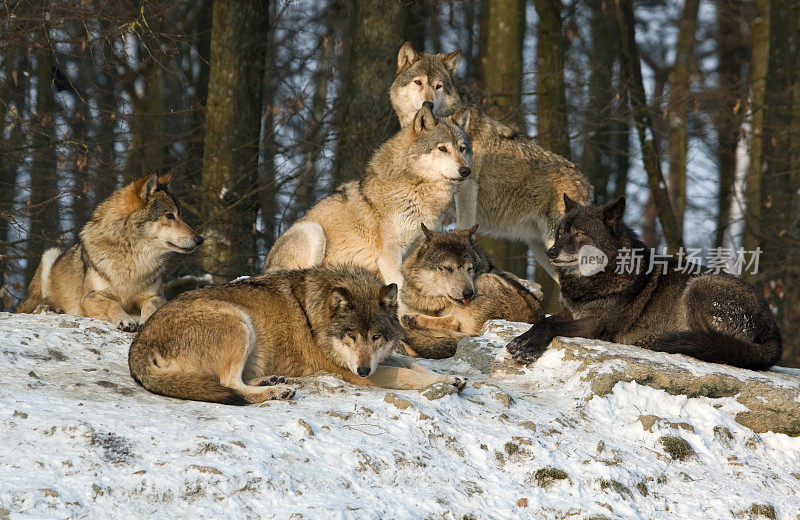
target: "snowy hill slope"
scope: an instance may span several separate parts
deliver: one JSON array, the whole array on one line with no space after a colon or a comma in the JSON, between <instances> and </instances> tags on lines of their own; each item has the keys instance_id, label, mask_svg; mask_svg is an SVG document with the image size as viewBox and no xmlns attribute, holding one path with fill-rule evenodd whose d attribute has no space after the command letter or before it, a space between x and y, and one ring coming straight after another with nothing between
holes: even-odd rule
<instances>
[{"instance_id":1,"label":"snowy hill slope","mask_svg":"<svg viewBox=\"0 0 800 520\"><path fill-rule=\"evenodd\" d=\"M559 340L530 370L495 361L503 335L520 330L500 321L483 338L461 345L460 359L425 363L436 371L466 374L471 381L461 395L358 388L327 375L294 382L299 388L295 400L242 408L175 400L152 395L135 385L127 371L127 348L132 336L97 320L53 315L0 315L0 518L351 518L384 519L580 518L695 519L762 518L795 519L800 513L800 438L773 431L754 432L771 419L759 410L760 423L747 420L755 402L778 403L780 430L795 434L791 422L800 389L800 372L788 370L755 376L751 373L615 345ZM687 373L700 378L722 373L728 391L680 391L689 387ZM656 370L649 378L641 372L649 366ZM680 385L668 386L672 372Z\"/></svg>"}]
</instances>

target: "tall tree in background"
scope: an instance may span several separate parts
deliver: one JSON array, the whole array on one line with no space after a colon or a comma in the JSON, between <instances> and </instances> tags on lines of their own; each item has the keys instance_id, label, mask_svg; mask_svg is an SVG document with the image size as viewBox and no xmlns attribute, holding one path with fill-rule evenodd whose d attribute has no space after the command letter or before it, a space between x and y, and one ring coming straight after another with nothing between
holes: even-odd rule
<instances>
[{"instance_id":1,"label":"tall tree in background","mask_svg":"<svg viewBox=\"0 0 800 520\"><path fill-rule=\"evenodd\" d=\"M682 247L682 238L669 197L661 167L657 144L654 138L650 108L647 102L642 76L639 54L635 36L635 22L632 0L615 0L617 20L621 37L624 73L628 80L629 94L634 119L637 128L648 185L654 199L656 209L669 250L674 251Z\"/></svg>"},{"instance_id":2,"label":"tall tree in background","mask_svg":"<svg viewBox=\"0 0 800 520\"><path fill-rule=\"evenodd\" d=\"M242 274L252 273L260 267L254 265L254 229L257 211L257 203L254 191L257 175L259 141L261 130L263 75L266 57L265 35L269 29L269 8L267 0L245 0L237 2L215 2L213 6L210 68L203 162L203 194L202 205L206 242L201 250L203 268L214 276L216 281L223 281Z\"/></svg>"},{"instance_id":3,"label":"tall tree in background","mask_svg":"<svg viewBox=\"0 0 800 520\"><path fill-rule=\"evenodd\" d=\"M338 131L338 142L336 162L334 173L334 185L350 180L362 173L373 151L399 128L389 100L388 87L395 77L397 52L403 42L407 21L408 11L404 3L393 0L353 0L353 24L348 77L344 91L339 100L343 105L342 121Z\"/></svg>"},{"instance_id":4,"label":"tall tree in background","mask_svg":"<svg viewBox=\"0 0 800 520\"><path fill-rule=\"evenodd\" d=\"M489 115L523 131L525 130L522 115L522 54L525 25L525 0L484 0L481 10L481 27L483 32L480 38L479 53L479 70L478 85L484 96L484 108ZM481 238L480 243L501 268L522 276L526 276L528 250L525 244L510 241Z\"/></svg>"},{"instance_id":5,"label":"tall tree in background","mask_svg":"<svg viewBox=\"0 0 800 520\"><path fill-rule=\"evenodd\" d=\"M777 311L777 318L783 332L784 344L783 359L797 361L800 356L800 271L795 260L800 248L800 198L797 193L800 189L800 4L792 0L772 0L770 8L769 46L769 63L766 77L761 165L761 199L760 246L762 251L760 267L764 290Z\"/></svg>"},{"instance_id":6,"label":"tall tree in background","mask_svg":"<svg viewBox=\"0 0 800 520\"><path fill-rule=\"evenodd\" d=\"M716 110L712 115L718 138L718 148L717 152L719 175L719 192L717 214L717 227L714 246L722 247L730 216L732 189L736 181L737 163L737 148L739 143L743 118L745 112L747 83L743 71L747 56L746 36L743 32L745 20L741 2L737 0L717 0L718 25L717 38L719 49L719 78L718 95L714 97Z\"/></svg>"},{"instance_id":7,"label":"tall tree in background","mask_svg":"<svg viewBox=\"0 0 800 520\"><path fill-rule=\"evenodd\" d=\"M36 31L35 48L36 102L33 126L33 143L29 205L31 221L28 237L28 252L30 256L25 272L26 283L31 280L38 265L38 261L46 246L53 243L58 237L60 220L59 215L56 164L56 152L54 144L55 132L54 114L55 110L55 103L53 87L53 52L49 37L48 28L43 22Z\"/></svg>"},{"instance_id":8,"label":"tall tree in background","mask_svg":"<svg viewBox=\"0 0 800 520\"><path fill-rule=\"evenodd\" d=\"M684 216L686 205L686 188L688 140L687 123L689 107L691 78L694 67L693 52L699 0L686 0L679 25L679 34L675 52L676 57L669 76L669 101L667 107L667 127L669 170L669 188L677 231L682 241Z\"/></svg>"}]
</instances>

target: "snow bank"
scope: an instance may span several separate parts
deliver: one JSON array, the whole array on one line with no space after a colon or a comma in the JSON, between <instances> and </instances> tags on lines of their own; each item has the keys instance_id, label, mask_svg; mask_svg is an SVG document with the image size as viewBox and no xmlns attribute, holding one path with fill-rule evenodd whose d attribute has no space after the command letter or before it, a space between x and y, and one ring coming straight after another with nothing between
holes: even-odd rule
<instances>
[{"instance_id":1,"label":"snow bank","mask_svg":"<svg viewBox=\"0 0 800 520\"><path fill-rule=\"evenodd\" d=\"M295 400L241 408L176 400L152 395L135 385L127 372L127 347L132 336L97 320L53 315L0 315L0 435L0 518L320 518L397 519L636 518L795 518L800 510L800 438L773 431L757 433L736 418L751 407L738 395L688 395L624 373L631 365L618 346L559 340L532 368L522 369L502 360L503 329L507 335L517 330L513 324L495 323L481 339L460 347L459 359L425 362L436 371L466 374L470 381L464 393L431 400L422 392L358 388L327 375L295 381L299 391ZM725 368L734 379L758 377L769 391L795 399L799 380L797 371L760 375ZM700 378L714 372L715 367L675 356L644 353L638 364L692 371Z\"/></svg>"}]
</instances>

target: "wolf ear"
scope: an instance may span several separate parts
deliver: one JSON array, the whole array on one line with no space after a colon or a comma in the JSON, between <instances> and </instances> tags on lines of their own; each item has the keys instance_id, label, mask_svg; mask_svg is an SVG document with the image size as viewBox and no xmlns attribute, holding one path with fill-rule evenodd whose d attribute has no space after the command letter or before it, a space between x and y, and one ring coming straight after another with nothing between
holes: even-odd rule
<instances>
[{"instance_id":1,"label":"wolf ear","mask_svg":"<svg viewBox=\"0 0 800 520\"><path fill-rule=\"evenodd\" d=\"M565 207L565 213L570 211L575 208L580 207L580 204L571 199L565 192L563 195L563 199Z\"/></svg>"},{"instance_id":2,"label":"wolf ear","mask_svg":"<svg viewBox=\"0 0 800 520\"><path fill-rule=\"evenodd\" d=\"M398 288L396 283L392 283L381 287L379 293L380 305L384 307L389 307L396 306L397 302Z\"/></svg>"},{"instance_id":3,"label":"wolf ear","mask_svg":"<svg viewBox=\"0 0 800 520\"><path fill-rule=\"evenodd\" d=\"M479 225L476 222L476 224L472 226L469 230L469 234L470 238L473 238L477 230Z\"/></svg>"},{"instance_id":4,"label":"wolf ear","mask_svg":"<svg viewBox=\"0 0 800 520\"><path fill-rule=\"evenodd\" d=\"M433 235L433 233L427 227L424 223L421 223L421 228L425 237L426 242L428 242L432 239Z\"/></svg>"},{"instance_id":5,"label":"wolf ear","mask_svg":"<svg viewBox=\"0 0 800 520\"><path fill-rule=\"evenodd\" d=\"M406 41L401 47L399 51L397 60L398 62L398 66L397 71L398 73L416 63L421 58L413 47L410 41Z\"/></svg>"},{"instance_id":6,"label":"wolf ear","mask_svg":"<svg viewBox=\"0 0 800 520\"><path fill-rule=\"evenodd\" d=\"M332 316L340 312L349 308L351 299L349 291L343 287L333 287L329 297L329 304Z\"/></svg>"},{"instance_id":7,"label":"wolf ear","mask_svg":"<svg viewBox=\"0 0 800 520\"><path fill-rule=\"evenodd\" d=\"M423 107L416 113L413 123L413 127L416 134L419 134L424 131L434 128L438 123L430 107L424 104Z\"/></svg>"},{"instance_id":8,"label":"wolf ear","mask_svg":"<svg viewBox=\"0 0 800 520\"><path fill-rule=\"evenodd\" d=\"M136 185L139 186L138 196L143 200L146 201L157 191L159 182L158 178L158 174L156 170L152 170L147 176L143 177L136 181Z\"/></svg>"},{"instance_id":9,"label":"wolf ear","mask_svg":"<svg viewBox=\"0 0 800 520\"><path fill-rule=\"evenodd\" d=\"M164 186L169 186L173 177L173 173L174 172L170 171L158 177L158 184L160 184Z\"/></svg>"},{"instance_id":10,"label":"wolf ear","mask_svg":"<svg viewBox=\"0 0 800 520\"><path fill-rule=\"evenodd\" d=\"M461 60L461 51L460 49L448 54L443 57L443 62L445 67L451 75L451 77L455 75Z\"/></svg>"},{"instance_id":11,"label":"wolf ear","mask_svg":"<svg viewBox=\"0 0 800 520\"><path fill-rule=\"evenodd\" d=\"M470 108L466 108L459 117L453 116L452 121L458 126L466 133L468 133L468 131L471 119L471 112Z\"/></svg>"},{"instance_id":12,"label":"wolf ear","mask_svg":"<svg viewBox=\"0 0 800 520\"><path fill-rule=\"evenodd\" d=\"M623 221L626 200L624 196L621 196L613 202L606 205L602 209L603 220L609 228L615 231L618 229L619 223Z\"/></svg>"}]
</instances>

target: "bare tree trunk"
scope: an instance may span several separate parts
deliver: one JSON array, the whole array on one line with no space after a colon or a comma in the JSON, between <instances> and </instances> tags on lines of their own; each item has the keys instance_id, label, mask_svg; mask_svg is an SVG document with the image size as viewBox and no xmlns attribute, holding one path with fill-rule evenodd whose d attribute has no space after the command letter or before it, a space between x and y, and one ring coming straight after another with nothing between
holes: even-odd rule
<instances>
[{"instance_id":1,"label":"bare tree trunk","mask_svg":"<svg viewBox=\"0 0 800 520\"><path fill-rule=\"evenodd\" d=\"M339 102L344 104L342 122L339 128L337 154L334 172L334 184L340 184L361 174L374 150L398 129L397 119L392 112L387 89L394 78L397 52L402 43L406 24L407 10L403 4L394 0L353 0L353 33L351 46L348 83Z\"/></svg>"},{"instance_id":2,"label":"bare tree trunk","mask_svg":"<svg viewBox=\"0 0 800 520\"><path fill-rule=\"evenodd\" d=\"M524 128L520 110L522 86L522 50L525 25L524 0L488 0L482 5L481 16L485 18L480 24L485 30L480 39L479 59L481 72L479 85L485 96L485 108L489 115L518 128ZM501 268L521 276L527 276L527 245L516 242L481 237L480 243L494 261Z\"/></svg>"},{"instance_id":3,"label":"bare tree trunk","mask_svg":"<svg viewBox=\"0 0 800 520\"><path fill-rule=\"evenodd\" d=\"M55 102L53 90L53 53L46 26L41 25L37 31L35 46L36 70L36 111L32 129L33 137L33 149L31 167L31 188L29 206L31 221L28 236L27 252L28 260L25 272L26 284L31 280L44 250L48 245L52 245L58 237L59 229L59 199L57 187L57 169L55 147L53 140L55 135L54 120Z\"/></svg>"},{"instance_id":4,"label":"bare tree trunk","mask_svg":"<svg viewBox=\"0 0 800 520\"><path fill-rule=\"evenodd\" d=\"M751 29L751 53L749 77L750 91L751 134L749 140L750 163L747 174L745 196L746 200L745 225L742 239L743 247L748 250L755 250L761 240L761 206L762 202L761 187L761 173L767 73L770 47L770 0L756 0L753 6ZM746 274L753 282L757 279Z\"/></svg>"},{"instance_id":5,"label":"bare tree trunk","mask_svg":"<svg viewBox=\"0 0 800 520\"><path fill-rule=\"evenodd\" d=\"M564 55L561 12L561 0L533 0L539 19L536 60L537 64L537 139L540 145L568 159L571 158L570 144L567 117L566 90L564 80Z\"/></svg>"},{"instance_id":6,"label":"bare tree trunk","mask_svg":"<svg viewBox=\"0 0 800 520\"><path fill-rule=\"evenodd\" d=\"M256 271L254 239L257 203L253 193L256 184L259 139L261 127L263 77L266 55L265 35L269 29L269 10L267 0L245 0L237 2L215 2L213 9L209 86L205 131L202 212L204 216L206 243L201 249L203 267L219 282Z\"/></svg>"},{"instance_id":7,"label":"bare tree trunk","mask_svg":"<svg viewBox=\"0 0 800 520\"><path fill-rule=\"evenodd\" d=\"M770 9L770 44L767 76L761 162L761 232L760 245L762 252L760 265L764 290L777 312L776 317L783 333L784 352L782 362L793 365L800 365L800 273L796 262L800 241L798 230L800 226L800 158L800 46L800 4L791 0L773 0Z\"/></svg>"},{"instance_id":8,"label":"bare tree trunk","mask_svg":"<svg viewBox=\"0 0 800 520\"><path fill-rule=\"evenodd\" d=\"M691 76L694 68L693 52L699 0L686 0L680 22L678 39L676 47L676 59L669 76L669 100L667 108L667 123L669 170L669 188L679 236L682 240L684 216L686 205L686 174L688 141L687 124L689 105Z\"/></svg>"},{"instance_id":9,"label":"bare tree trunk","mask_svg":"<svg viewBox=\"0 0 800 520\"><path fill-rule=\"evenodd\" d=\"M613 130L614 124L612 111L614 106L614 91L612 86L615 58L616 24L613 17L613 6L610 0L591 3L591 17L592 43L590 53L589 101L585 118L583 149L581 160L581 168L595 188L595 192L601 202L605 202L610 176L613 169L611 158L614 140Z\"/></svg>"},{"instance_id":10,"label":"bare tree trunk","mask_svg":"<svg viewBox=\"0 0 800 520\"><path fill-rule=\"evenodd\" d=\"M618 24L623 44L623 62L629 81L629 94L639 137L649 188L653 195L657 212L669 250L674 251L682 247L682 239L669 198L660 163L657 144L654 140L651 117L646 99L636 41L632 0L615 0Z\"/></svg>"},{"instance_id":11,"label":"bare tree trunk","mask_svg":"<svg viewBox=\"0 0 800 520\"><path fill-rule=\"evenodd\" d=\"M719 187L716 234L714 243L716 247L722 247L730 217L731 198L737 170L737 152L746 101L746 79L742 74L742 67L747 57L746 35L742 31L745 22L741 4L738 0L717 0L719 59L719 87L715 105L720 109L712 115L718 136L718 147Z\"/></svg>"}]
</instances>

